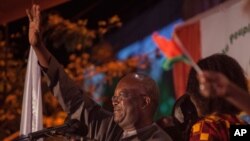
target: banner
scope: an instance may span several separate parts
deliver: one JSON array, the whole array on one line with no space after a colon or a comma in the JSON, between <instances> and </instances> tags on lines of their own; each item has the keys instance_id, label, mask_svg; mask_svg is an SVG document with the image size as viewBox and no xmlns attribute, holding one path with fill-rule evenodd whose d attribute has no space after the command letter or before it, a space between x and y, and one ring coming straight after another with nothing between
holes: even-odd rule
<instances>
[{"instance_id":1,"label":"banner","mask_svg":"<svg viewBox=\"0 0 250 141\"><path fill-rule=\"evenodd\" d=\"M245 71L246 75L249 80L250 74L250 49L249 45L250 35L250 0L232 0L224 3L214 8L191 19L176 27L175 31L186 48L190 53L196 62L201 58L207 57L215 53L224 53L231 56L237 60ZM177 98L184 94L185 92L188 74L190 69L190 67L184 64L180 63L174 66L173 74L174 74L175 93Z\"/></svg>"}]
</instances>

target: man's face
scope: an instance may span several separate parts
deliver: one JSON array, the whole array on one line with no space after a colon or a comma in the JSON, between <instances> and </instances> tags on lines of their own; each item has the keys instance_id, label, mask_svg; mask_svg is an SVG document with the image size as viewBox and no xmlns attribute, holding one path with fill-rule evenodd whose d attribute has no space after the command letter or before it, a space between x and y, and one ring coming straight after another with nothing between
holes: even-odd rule
<instances>
[{"instance_id":1,"label":"man's face","mask_svg":"<svg viewBox=\"0 0 250 141\"><path fill-rule=\"evenodd\" d=\"M116 88L114 96L112 98L112 102L114 109L114 121L119 124L122 128L135 128L133 127L138 121L140 116L139 116L142 109L140 108L141 102L142 101L140 96L139 93L140 87L135 84L134 82L126 80L121 80L118 84Z\"/></svg>"}]
</instances>

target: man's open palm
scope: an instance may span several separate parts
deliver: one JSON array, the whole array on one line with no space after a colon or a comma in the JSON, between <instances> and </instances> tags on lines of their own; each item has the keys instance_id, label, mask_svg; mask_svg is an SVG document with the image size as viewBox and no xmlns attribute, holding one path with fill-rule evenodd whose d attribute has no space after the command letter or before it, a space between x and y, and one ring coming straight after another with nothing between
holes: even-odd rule
<instances>
[{"instance_id":1,"label":"man's open palm","mask_svg":"<svg viewBox=\"0 0 250 141\"><path fill-rule=\"evenodd\" d=\"M40 7L37 5L33 5L31 9L30 10L26 10L27 16L28 14L29 22L29 39L30 45L34 47L38 47L40 43Z\"/></svg>"}]
</instances>

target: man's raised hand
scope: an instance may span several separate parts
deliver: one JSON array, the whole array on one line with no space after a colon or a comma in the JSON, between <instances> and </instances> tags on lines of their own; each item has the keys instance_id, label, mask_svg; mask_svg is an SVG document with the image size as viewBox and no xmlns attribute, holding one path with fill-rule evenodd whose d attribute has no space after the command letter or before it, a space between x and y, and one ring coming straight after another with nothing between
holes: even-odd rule
<instances>
[{"instance_id":1,"label":"man's raised hand","mask_svg":"<svg viewBox=\"0 0 250 141\"><path fill-rule=\"evenodd\" d=\"M26 12L28 16L29 20L29 39L30 45L34 48L40 47L41 46L41 42L40 27L40 9L39 5L34 4L30 10L26 9Z\"/></svg>"}]
</instances>

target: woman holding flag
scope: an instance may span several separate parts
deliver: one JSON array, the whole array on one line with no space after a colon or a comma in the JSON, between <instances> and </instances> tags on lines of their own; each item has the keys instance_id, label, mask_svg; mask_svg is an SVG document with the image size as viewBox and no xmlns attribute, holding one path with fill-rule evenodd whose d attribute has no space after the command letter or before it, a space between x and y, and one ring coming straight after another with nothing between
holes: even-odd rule
<instances>
[{"instance_id":1,"label":"woman holding flag","mask_svg":"<svg viewBox=\"0 0 250 141\"><path fill-rule=\"evenodd\" d=\"M230 102L221 97L215 95L222 95L228 93L226 92L229 80L236 84L237 86L246 91L248 90L247 83L243 70L236 60L226 55L222 54L216 54L203 59L198 62L198 66L204 71L198 75L199 80L198 82L197 76L197 72L193 69L191 69L187 85L187 92L190 96L196 107L200 120L195 123L192 127L190 135L190 141L198 141L202 140L206 141L229 141L229 132L230 124L246 124L236 116L242 111L240 109ZM218 75L210 76L214 73L209 73L205 71L213 71L221 73L229 79L222 78L222 77ZM219 84L217 86L213 84ZM236 90L231 92L237 92ZM237 96L237 93L233 94ZM213 85L213 89L211 86Z\"/></svg>"}]
</instances>

